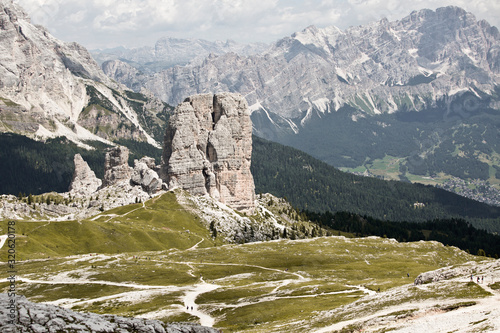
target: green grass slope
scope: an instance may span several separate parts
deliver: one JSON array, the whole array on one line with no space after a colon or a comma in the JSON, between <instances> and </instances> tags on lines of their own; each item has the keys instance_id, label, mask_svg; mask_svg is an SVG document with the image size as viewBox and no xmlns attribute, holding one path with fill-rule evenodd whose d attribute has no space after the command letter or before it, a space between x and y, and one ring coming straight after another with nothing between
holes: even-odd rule
<instances>
[{"instance_id":1,"label":"green grass slope","mask_svg":"<svg viewBox=\"0 0 500 333\"><path fill-rule=\"evenodd\" d=\"M17 238L18 257L22 259L42 258L49 256L63 256L95 252L108 254L115 253L142 251L157 251L169 249L186 249L202 241L199 246L210 246L214 244L207 229L200 223L198 217L191 214L178 204L174 193L168 193L142 204L135 204L114 209L90 219L75 221L50 222L16 221L15 226ZM7 221L2 221L0 234L6 234L8 230Z\"/></svg>"},{"instance_id":2,"label":"green grass slope","mask_svg":"<svg viewBox=\"0 0 500 333\"><path fill-rule=\"evenodd\" d=\"M445 266L458 265L483 259L435 242L399 243L393 240L378 238L351 239L343 237L323 237L306 240L286 240L169 251L152 251L90 256L86 255L23 261L17 263L17 292L34 301L59 302L74 310L155 318L166 322L185 321L208 323L226 332L303 332L348 319L352 313L348 312L326 318L317 316L358 301L362 303L368 293L384 295L393 289L412 284L417 274ZM449 289L431 290L412 289L410 294L399 293L397 297L363 311L373 311L398 303L398 298L407 302L413 299L430 300L438 304L450 299L482 299L490 294L475 289L466 282L455 282ZM96 244L88 250L100 250L100 245ZM2 283L0 288L8 288L7 283ZM3 272L1 278L7 278Z\"/></svg>"}]
</instances>

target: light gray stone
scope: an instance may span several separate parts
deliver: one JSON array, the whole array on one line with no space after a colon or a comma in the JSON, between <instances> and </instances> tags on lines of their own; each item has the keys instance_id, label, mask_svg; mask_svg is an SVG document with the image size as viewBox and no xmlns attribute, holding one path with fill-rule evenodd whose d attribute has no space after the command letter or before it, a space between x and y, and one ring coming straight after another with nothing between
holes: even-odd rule
<instances>
[{"instance_id":1,"label":"light gray stone","mask_svg":"<svg viewBox=\"0 0 500 333\"><path fill-rule=\"evenodd\" d=\"M102 181L95 176L95 174L88 165L83 159L79 153L74 156L74 161L75 169L72 181L69 188L69 192L73 195L82 196L88 195L97 191L102 184Z\"/></svg>"},{"instance_id":2,"label":"light gray stone","mask_svg":"<svg viewBox=\"0 0 500 333\"><path fill-rule=\"evenodd\" d=\"M168 185L170 189L179 187L195 195L203 195L208 194L223 203L235 209L251 213L255 207L255 190L253 177L250 171L252 144L252 127L248 106L244 98L240 94L222 93L214 95L207 94L188 97L184 102L178 105L170 119L166 132L165 137L161 177Z\"/></svg>"},{"instance_id":3,"label":"light gray stone","mask_svg":"<svg viewBox=\"0 0 500 333\"><path fill-rule=\"evenodd\" d=\"M162 189L162 184L163 182L155 170L156 166L153 158L144 157L139 160L135 160L133 172L131 176L131 181L133 185L140 185L144 190L150 194L152 194Z\"/></svg>"},{"instance_id":4,"label":"light gray stone","mask_svg":"<svg viewBox=\"0 0 500 333\"><path fill-rule=\"evenodd\" d=\"M30 321L24 320L18 323L15 330L8 330L15 327L8 325L6 320L9 310L5 307L0 307L0 332L35 332L40 333L63 332L85 332L104 333L119 332L158 333L172 332L179 333L215 333L220 332L216 329L205 327L195 324L186 323L176 324L166 324L156 320L150 320L139 318L129 318L110 315L100 315L93 313L79 313L53 305L29 302L24 296L16 296L17 313L17 317L29 315ZM0 297L0 304L8 304L9 298L7 294L1 292Z\"/></svg>"},{"instance_id":5,"label":"light gray stone","mask_svg":"<svg viewBox=\"0 0 500 333\"><path fill-rule=\"evenodd\" d=\"M114 185L118 183L130 180L132 173L132 168L128 164L129 151L128 148L121 146L116 146L118 147L109 148L106 153L105 158L105 165L104 167L105 171L103 183L104 188L106 186Z\"/></svg>"}]
</instances>

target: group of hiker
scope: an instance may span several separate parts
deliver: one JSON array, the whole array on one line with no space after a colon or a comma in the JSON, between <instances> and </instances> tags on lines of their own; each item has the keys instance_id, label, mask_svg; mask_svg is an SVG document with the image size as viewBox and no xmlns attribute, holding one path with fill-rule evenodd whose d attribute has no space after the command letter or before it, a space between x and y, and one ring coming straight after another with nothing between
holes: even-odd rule
<instances>
[{"instance_id":1,"label":"group of hiker","mask_svg":"<svg viewBox=\"0 0 500 333\"><path fill-rule=\"evenodd\" d=\"M479 283L483 283L484 281L484 276L477 276L477 281L478 285ZM475 281L474 280L474 277L472 273L470 277L471 282Z\"/></svg>"}]
</instances>

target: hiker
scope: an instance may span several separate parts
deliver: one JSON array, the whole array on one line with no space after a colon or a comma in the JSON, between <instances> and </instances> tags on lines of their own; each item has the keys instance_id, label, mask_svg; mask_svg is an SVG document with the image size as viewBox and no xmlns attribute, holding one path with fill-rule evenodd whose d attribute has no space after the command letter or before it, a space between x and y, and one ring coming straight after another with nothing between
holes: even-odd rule
<instances>
[{"instance_id":1,"label":"hiker","mask_svg":"<svg viewBox=\"0 0 500 333\"><path fill-rule=\"evenodd\" d=\"M477 279L477 283L480 283L480 277L478 275Z\"/></svg>"}]
</instances>

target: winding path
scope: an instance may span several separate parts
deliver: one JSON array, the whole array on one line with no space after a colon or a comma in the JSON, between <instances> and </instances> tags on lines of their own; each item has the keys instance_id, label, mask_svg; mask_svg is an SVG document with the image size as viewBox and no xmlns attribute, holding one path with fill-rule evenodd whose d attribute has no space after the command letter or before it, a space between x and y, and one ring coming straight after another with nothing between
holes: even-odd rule
<instances>
[{"instance_id":1,"label":"winding path","mask_svg":"<svg viewBox=\"0 0 500 333\"><path fill-rule=\"evenodd\" d=\"M220 286L212 284L207 283L200 277L201 283L194 286L194 289L188 290L183 298L183 302L186 310L184 311L199 318L202 326L213 327L215 322L215 318L201 311L195 301L198 296L205 293L218 289Z\"/></svg>"}]
</instances>

